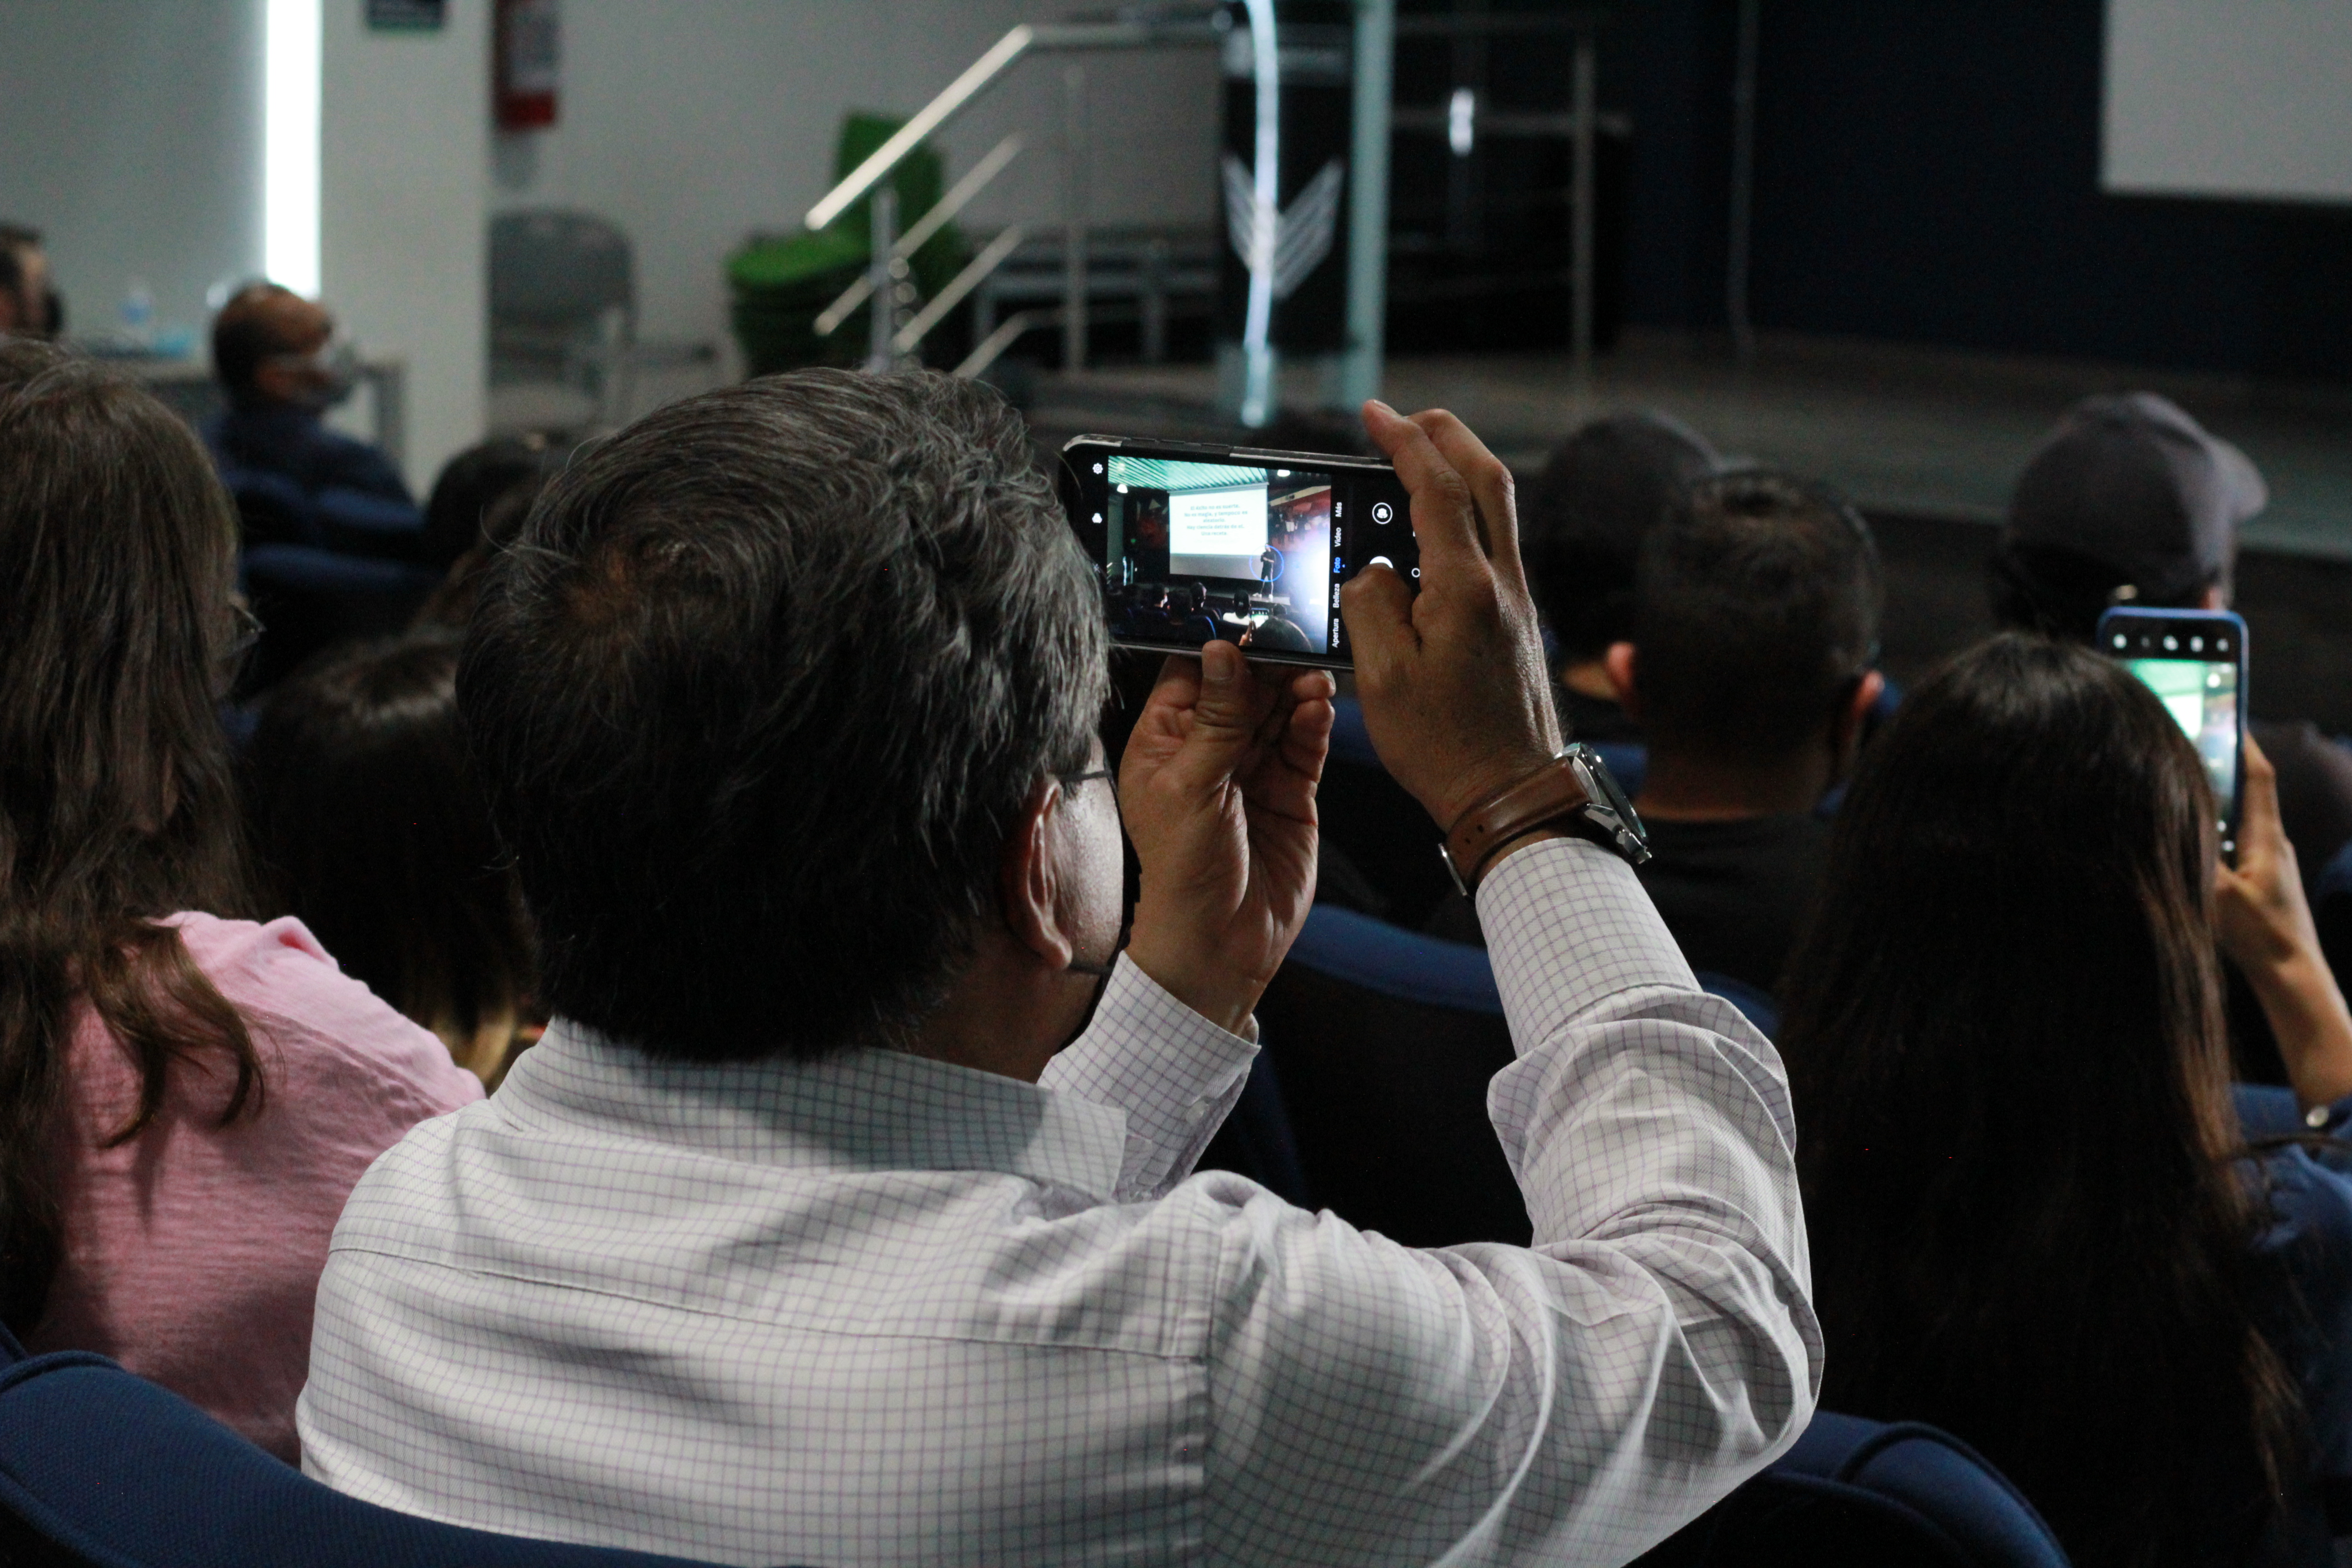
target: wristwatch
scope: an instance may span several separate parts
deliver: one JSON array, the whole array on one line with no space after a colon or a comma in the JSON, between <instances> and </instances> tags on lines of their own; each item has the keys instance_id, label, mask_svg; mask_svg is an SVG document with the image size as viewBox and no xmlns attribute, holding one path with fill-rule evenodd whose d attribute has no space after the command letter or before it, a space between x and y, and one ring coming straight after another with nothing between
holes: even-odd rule
<instances>
[{"instance_id":1,"label":"wristwatch","mask_svg":"<svg viewBox=\"0 0 2352 1568\"><path fill-rule=\"evenodd\" d=\"M1573 833L1608 847L1636 867L1652 858L1639 817L1598 752L1588 745L1576 742L1542 766L1465 811L1449 829L1439 851L1456 889L1466 897L1473 895L1485 870L1505 847L1536 831L1548 828Z\"/></svg>"}]
</instances>

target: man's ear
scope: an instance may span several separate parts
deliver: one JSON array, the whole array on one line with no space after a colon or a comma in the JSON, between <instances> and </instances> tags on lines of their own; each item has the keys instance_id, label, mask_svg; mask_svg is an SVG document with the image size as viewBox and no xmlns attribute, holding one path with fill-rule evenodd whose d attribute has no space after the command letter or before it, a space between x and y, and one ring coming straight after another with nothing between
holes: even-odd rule
<instances>
[{"instance_id":1,"label":"man's ear","mask_svg":"<svg viewBox=\"0 0 2352 1568\"><path fill-rule=\"evenodd\" d=\"M1878 670L1865 670L1833 718L1832 736L1833 782L1843 780L1852 770L1867 716L1885 691L1885 679Z\"/></svg>"},{"instance_id":2,"label":"man's ear","mask_svg":"<svg viewBox=\"0 0 2352 1568\"><path fill-rule=\"evenodd\" d=\"M1060 797L1060 786L1052 779L1041 779L1025 801L1000 855L999 900L1006 927L1016 942L1035 955L1046 967L1058 971L1069 967L1076 948L1064 930L1059 910L1060 875L1052 852L1051 815Z\"/></svg>"},{"instance_id":3,"label":"man's ear","mask_svg":"<svg viewBox=\"0 0 2352 1568\"><path fill-rule=\"evenodd\" d=\"M1637 654L1634 643L1620 641L1610 645L1603 655L1603 668L1618 696L1618 701L1630 718L1639 719L1640 711L1636 679Z\"/></svg>"}]
</instances>

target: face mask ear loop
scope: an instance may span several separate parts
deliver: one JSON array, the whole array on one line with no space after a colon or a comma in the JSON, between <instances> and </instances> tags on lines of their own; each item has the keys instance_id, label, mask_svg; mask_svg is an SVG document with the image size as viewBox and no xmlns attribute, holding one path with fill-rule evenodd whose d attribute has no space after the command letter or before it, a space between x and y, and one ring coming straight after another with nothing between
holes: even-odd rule
<instances>
[{"instance_id":1,"label":"face mask ear loop","mask_svg":"<svg viewBox=\"0 0 2352 1568\"><path fill-rule=\"evenodd\" d=\"M1111 972L1109 967L1082 967L1073 964L1067 972L1079 973L1098 974L1103 977L1097 980L1086 1008L1070 1035L1056 1047L1056 1053L1066 1048L1083 1036L1090 1027L1108 988L1108 978Z\"/></svg>"},{"instance_id":2,"label":"face mask ear loop","mask_svg":"<svg viewBox=\"0 0 2352 1568\"><path fill-rule=\"evenodd\" d=\"M1118 934L1112 960L1108 963L1097 964L1075 959L1065 966L1065 973L1093 977L1096 981L1088 1003L1075 1029L1057 1049L1066 1048L1082 1036L1089 1027L1107 991L1108 980L1115 970L1118 953L1124 951L1131 935L1129 927L1123 925Z\"/></svg>"}]
</instances>

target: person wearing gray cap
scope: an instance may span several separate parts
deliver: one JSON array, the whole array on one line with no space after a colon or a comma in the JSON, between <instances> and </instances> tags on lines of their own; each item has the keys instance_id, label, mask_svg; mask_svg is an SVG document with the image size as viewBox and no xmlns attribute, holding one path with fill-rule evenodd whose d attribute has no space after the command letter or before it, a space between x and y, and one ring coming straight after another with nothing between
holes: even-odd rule
<instances>
[{"instance_id":1,"label":"person wearing gray cap","mask_svg":"<svg viewBox=\"0 0 2352 1568\"><path fill-rule=\"evenodd\" d=\"M2087 644L2103 612L2116 605L2222 609L2230 604L2239 528L2268 504L2268 490L2258 469L2240 448L2212 435L2179 406L2155 394L2141 392L2086 398L2071 408L2030 460L2016 484L1990 569L1993 614L2003 625ZM2321 736L2309 721L2250 722L2254 741L2277 768L2282 816L2301 866L2314 872L2352 837L2352 753Z\"/></svg>"}]
</instances>

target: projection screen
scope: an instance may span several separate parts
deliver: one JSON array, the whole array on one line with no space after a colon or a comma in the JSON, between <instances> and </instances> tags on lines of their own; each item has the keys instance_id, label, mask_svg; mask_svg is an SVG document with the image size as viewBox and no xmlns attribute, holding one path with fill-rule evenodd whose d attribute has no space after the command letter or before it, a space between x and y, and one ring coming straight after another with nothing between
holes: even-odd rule
<instances>
[{"instance_id":1,"label":"projection screen","mask_svg":"<svg viewBox=\"0 0 2352 1568\"><path fill-rule=\"evenodd\" d=\"M2102 170L2102 188L2117 193L2326 202L2352 202L2352 0L2107 0Z\"/></svg>"}]
</instances>

